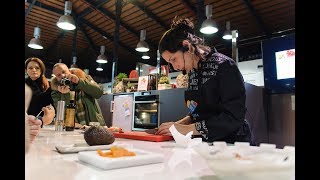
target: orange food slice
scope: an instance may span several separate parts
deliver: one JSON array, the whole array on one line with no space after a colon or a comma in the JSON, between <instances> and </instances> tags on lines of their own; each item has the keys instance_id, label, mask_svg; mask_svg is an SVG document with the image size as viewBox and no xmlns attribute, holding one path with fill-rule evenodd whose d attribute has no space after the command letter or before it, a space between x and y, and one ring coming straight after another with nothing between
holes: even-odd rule
<instances>
[{"instance_id":1,"label":"orange food slice","mask_svg":"<svg viewBox=\"0 0 320 180\"><path fill-rule=\"evenodd\" d=\"M127 149L120 147L114 146L110 148L110 151L103 152L102 150L98 149L97 152L100 156L105 157L115 158L127 156L135 156L136 154L136 153L128 151Z\"/></svg>"}]
</instances>

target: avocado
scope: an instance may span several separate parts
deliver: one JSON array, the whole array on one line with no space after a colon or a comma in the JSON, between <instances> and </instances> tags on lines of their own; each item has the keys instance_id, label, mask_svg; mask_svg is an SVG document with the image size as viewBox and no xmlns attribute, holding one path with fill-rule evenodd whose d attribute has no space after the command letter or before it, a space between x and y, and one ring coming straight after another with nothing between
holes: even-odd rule
<instances>
[{"instance_id":1,"label":"avocado","mask_svg":"<svg viewBox=\"0 0 320 180\"><path fill-rule=\"evenodd\" d=\"M92 146L95 145L107 145L112 144L115 140L115 138L112 132L108 130L102 126L91 126L91 127L87 129L84 133L84 138L88 145Z\"/></svg>"}]
</instances>

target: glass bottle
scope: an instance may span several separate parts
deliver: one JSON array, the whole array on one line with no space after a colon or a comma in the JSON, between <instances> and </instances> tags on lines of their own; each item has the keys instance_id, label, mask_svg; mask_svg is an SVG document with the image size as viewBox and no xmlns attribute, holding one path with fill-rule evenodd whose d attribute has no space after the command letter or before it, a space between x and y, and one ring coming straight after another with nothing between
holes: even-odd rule
<instances>
[{"instance_id":1,"label":"glass bottle","mask_svg":"<svg viewBox=\"0 0 320 180\"><path fill-rule=\"evenodd\" d=\"M70 91L70 99L69 103L66 107L65 125L66 132L67 131L73 131L75 127L75 116L76 110L75 95L75 91Z\"/></svg>"}]
</instances>

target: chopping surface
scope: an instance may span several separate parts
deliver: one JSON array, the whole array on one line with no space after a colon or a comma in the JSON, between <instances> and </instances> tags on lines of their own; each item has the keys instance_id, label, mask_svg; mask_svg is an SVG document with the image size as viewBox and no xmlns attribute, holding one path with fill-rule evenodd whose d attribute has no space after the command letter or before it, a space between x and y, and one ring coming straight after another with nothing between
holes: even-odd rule
<instances>
[{"instance_id":1,"label":"chopping surface","mask_svg":"<svg viewBox=\"0 0 320 180\"><path fill-rule=\"evenodd\" d=\"M171 136L156 135L147 133L146 132L136 131L129 131L121 133L115 132L113 133L116 138L121 138L132 139L139 140L150 141L157 142L168 141L173 140L173 137Z\"/></svg>"},{"instance_id":2,"label":"chopping surface","mask_svg":"<svg viewBox=\"0 0 320 180\"><path fill-rule=\"evenodd\" d=\"M135 166L145 165L157 163L160 163L164 161L164 156L161 154L146 151L139 149L131 149L129 150L137 154L135 155L137 156L128 156L116 158L112 158L104 157L101 156L95 151L78 152L78 159L83 162L90 164L94 166L105 170L121 168L125 168Z\"/></svg>"}]
</instances>

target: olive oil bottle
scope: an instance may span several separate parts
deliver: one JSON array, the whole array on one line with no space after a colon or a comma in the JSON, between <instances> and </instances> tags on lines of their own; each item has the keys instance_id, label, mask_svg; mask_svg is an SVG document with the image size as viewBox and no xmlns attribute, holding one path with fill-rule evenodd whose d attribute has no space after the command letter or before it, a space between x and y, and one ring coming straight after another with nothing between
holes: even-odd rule
<instances>
[{"instance_id":1,"label":"olive oil bottle","mask_svg":"<svg viewBox=\"0 0 320 180\"><path fill-rule=\"evenodd\" d=\"M75 95L75 91L70 91L70 101L68 105L66 107L65 125L65 130L68 131L73 131L75 127L75 116L76 110Z\"/></svg>"}]
</instances>

